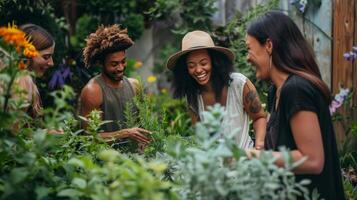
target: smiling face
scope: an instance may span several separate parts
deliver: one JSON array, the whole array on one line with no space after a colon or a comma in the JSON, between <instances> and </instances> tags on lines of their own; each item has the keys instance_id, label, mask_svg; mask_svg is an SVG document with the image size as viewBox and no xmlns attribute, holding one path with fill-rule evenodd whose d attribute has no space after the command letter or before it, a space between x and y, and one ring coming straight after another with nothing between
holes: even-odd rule
<instances>
[{"instance_id":1,"label":"smiling face","mask_svg":"<svg viewBox=\"0 0 357 200\"><path fill-rule=\"evenodd\" d=\"M266 44L261 44L253 37L247 34L246 39L246 45L248 50L247 57L247 61L252 64L253 68L254 66L256 70L256 78L262 80L266 80L270 78L270 61L271 43L270 41L265 43Z\"/></svg>"},{"instance_id":2,"label":"smiling face","mask_svg":"<svg viewBox=\"0 0 357 200\"><path fill-rule=\"evenodd\" d=\"M119 51L109 54L107 54L105 60L104 59L103 73L108 79L114 83L116 83L120 82L123 78L124 74L124 70L126 66L126 60L125 51Z\"/></svg>"},{"instance_id":3,"label":"smiling face","mask_svg":"<svg viewBox=\"0 0 357 200\"><path fill-rule=\"evenodd\" d=\"M210 82L211 75L212 69L212 65L211 58L208 53L209 52L205 49L201 49L203 50L196 50L189 53L187 57L186 62L188 70L189 75L200 85L203 86L208 86Z\"/></svg>"},{"instance_id":4,"label":"smiling face","mask_svg":"<svg viewBox=\"0 0 357 200\"><path fill-rule=\"evenodd\" d=\"M51 67L54 65L52 56L53 56L55 45L54 43L52 46L46 49L39 51L39 55L36 57L32 59L32 62L30 67L35 73L37 77L42 77L43 75L49 67Z\"/></svg>"}]
</instances>

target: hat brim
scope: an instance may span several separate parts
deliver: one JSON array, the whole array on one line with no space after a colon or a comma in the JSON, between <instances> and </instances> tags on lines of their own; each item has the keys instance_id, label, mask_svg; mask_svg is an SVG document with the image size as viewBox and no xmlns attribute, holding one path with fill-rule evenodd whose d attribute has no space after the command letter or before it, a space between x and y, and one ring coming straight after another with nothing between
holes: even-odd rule
<instances>
[{"instance_id":1,"label":"hat brim","mask_svg":"<svg viewBox=\"0 0 357 200\"><path fill-rule=\"evenodd\" d=\"M195 50L206 49L211 49L222 53L226 55L231 62L233 62L235 58L235 56L233 52L230 49L222 47L216 46L214 47L196 47L192 48L182 51L180 51L170 56L168 60L167 61L166 66L169 70L173 70L176 65L178 59L182 56L186 54Z\"/></svg>"}]
</instances>

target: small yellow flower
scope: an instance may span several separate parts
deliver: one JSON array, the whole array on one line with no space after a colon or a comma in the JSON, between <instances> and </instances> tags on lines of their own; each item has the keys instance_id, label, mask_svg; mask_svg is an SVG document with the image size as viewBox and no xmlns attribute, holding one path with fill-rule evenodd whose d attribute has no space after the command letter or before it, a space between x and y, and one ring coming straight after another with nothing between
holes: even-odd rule
<instances>
[{"instance_id":1,"label":"small yellow flower","mask_svg":"<svg viewBox=\"0 0 357 200\"><path fill-rule=\"evenodd\" d=\"M150 83L156 82L157 78L158 77L152 75L147 78L147 82Z\"/></svg>"},{"instance_id":2,"label":"small yellow flower","mask_svg":"<svg viewBox=\"0 0 357 200\"><path fill-rule=\"evenodd\" d=\"M166 88L162 88L161 91L162 94L166 94L167 93L167 89Z\"/></svg>"},{"instance_id":3,"label":"small yellow flower","mask_svg":"<svg viewBox=\"0 0 357 200\"><path fill-rule=\"evenodd\" d=\"M75 66L76 65L76 61L74 59L70 59L69 62L70 65Z\"/></svg>"},{"instance_id":4,"label":"small yellow flower","mask_svg":"<svg viewBox=\"0 0 357 200\"><path fill-rule=\"evenodd\" d=\"M136 61L134 65L135 70L136 69L140 69L142 67L143 63L140 61Z\"/></svg>"}]
</instances>

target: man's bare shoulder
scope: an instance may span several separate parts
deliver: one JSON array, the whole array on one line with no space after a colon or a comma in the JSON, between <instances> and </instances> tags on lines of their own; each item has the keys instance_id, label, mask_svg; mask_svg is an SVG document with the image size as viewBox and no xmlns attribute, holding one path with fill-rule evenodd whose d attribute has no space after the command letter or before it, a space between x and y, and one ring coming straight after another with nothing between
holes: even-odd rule
<instances>
[{"instance_id":1,"label":"man's bare shoulder","mask_svg":"<svg viewBox=\"0 0 357 200\"><path fill-rule=\"evenodd\" d=\"M128 78L129 81L133 86L136 85L138 86L140 84L138 80L134 78Z\"/></svg>"},{"instance_id":2,"label":"man's bare shoulder","mask_svg":"<svg viewBox=\"0 0 357 200\"><path fill-rule=\"evenodd\" d=\"M82 102L91 102L89 103L97 106L101 105L102 101L102 93L101 88L97 82L93 79L91 79L85 86L82 90L81 93L80 97Z\"/></svg>"},{"instance_id":3,"label":"man's bare shoulder","mask_svg":"<svg viewBox=\"0 0 357 200\"><path fill-rule=\"evenodd\" d=\"M140 91L140 83L137 79L133 78L128 78L128 80L130 83L136 94Z\"/></svg>"}]
</instances>

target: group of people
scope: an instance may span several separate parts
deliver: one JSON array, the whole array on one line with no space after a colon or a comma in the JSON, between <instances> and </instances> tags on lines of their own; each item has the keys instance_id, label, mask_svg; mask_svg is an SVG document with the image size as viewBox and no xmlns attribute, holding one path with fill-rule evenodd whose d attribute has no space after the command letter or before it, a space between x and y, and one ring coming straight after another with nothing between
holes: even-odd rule
<instances>
[{"instance_id":1,"label":"group of people","mask_svg":"<svg viewBox=\"0 0 357 200\"><path fill-rule=\"evenodd\" d=\"M293 162L306 157L304 162L294 170L297 180L306 179L312 180L308 187L311 193L315 188L323 199L344 199L344 194L335 135L328 107L331 100L329 88L323 81L312 50L296 25L290 18L281 12L270 11L253 21L247 29L246 40L247 52L247 61L256 69L256 78L271 83L268 95L268 116L261 104L256 88L249 79L240 73L234 72L233 63L235 56L231 49L216 46L207 32L197 30L188 33L183 37L181 50L168 58L167 68L173 72L173 93L176 98L186 98L189 112L193 124L204 119L202 113L207 107L218 103L225 107L226 114L222 122L226 125L223 135L237 130L234 140L240 148L246 149L248 157L258 156L262 150L272 150L278 166L284 166L283 155L277 150L284 145L290 152ZM101 138L108 140L130 138L141 144L146 144L150 142L148 135L151 131L136 127L123 127L125 105L138 93L139 84L136 79L124 77L124 71L126 64L126 50L134 44L126 30L114 24L113 26L101 26L93 33L88 36L83 54L86 66L100 65L102 70L100 74L90 80L81 92L79 102L79 115L86 116L95 109L102 111L102 119L112 121L102 126ZM42 76L45 70L53 65L52 57L56 43L49 33L37 25L28 24L19 27L28 35L39 53L38 57L32 59L28 69L34 71L37 76ZM36 85L30 75L19 79L19 83L28 93L28 101L32 103L27 110L32 116L37 116L41 106L39 94ZM249 123L252 119L255 136L254 143L249 134Z\"/></svg>"}]
</instances>

